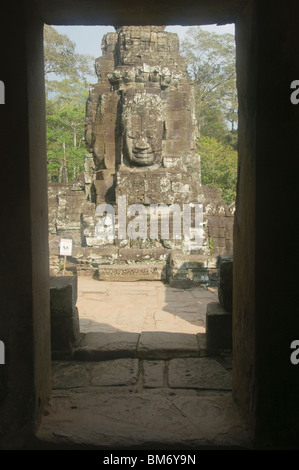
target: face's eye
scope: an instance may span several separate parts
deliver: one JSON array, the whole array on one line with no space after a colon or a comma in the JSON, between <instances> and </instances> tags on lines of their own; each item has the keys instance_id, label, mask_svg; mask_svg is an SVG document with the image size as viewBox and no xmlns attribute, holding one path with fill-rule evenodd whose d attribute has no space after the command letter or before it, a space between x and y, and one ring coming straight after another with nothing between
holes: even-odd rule
<instances>
[{"instance_id":1,"label":"face's eye","mask_svg":"<svg viewBox=\"0 0 299 470\"><path fill-rule=\"evenodd\" d=\"M154 137L154 132L150 131L147 131L146 133L146 137L149 139L153 139Z\"/></svg>"},{"instance_id":2,"label":"face's eye","mask_svg":"<svg viewBox=\"0 0 299 470\"><path fill-rule=\"evenodd\" d=\"M126 134L128 138L134 140L134 139L138 139L140 135L139 132L135 131L131 131Z\"/></svg>"}]
</instances>

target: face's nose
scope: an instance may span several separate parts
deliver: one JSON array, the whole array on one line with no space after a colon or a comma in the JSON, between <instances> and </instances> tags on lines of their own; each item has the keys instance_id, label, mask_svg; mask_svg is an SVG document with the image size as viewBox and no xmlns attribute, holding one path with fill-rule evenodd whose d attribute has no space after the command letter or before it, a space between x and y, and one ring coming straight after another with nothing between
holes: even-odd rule
<instances>
[{"instance_id":1,"label":"face's nose","mask_svg":"<svg viewBox=\"0 0 299 470\"><path fill-rule=\"evenodd\" d=\"M150 146L145 135L141 134L139 138L136 139L135 144L135 149L140 150L146 150L151 147Z\"/></svg>"}]
</instances>

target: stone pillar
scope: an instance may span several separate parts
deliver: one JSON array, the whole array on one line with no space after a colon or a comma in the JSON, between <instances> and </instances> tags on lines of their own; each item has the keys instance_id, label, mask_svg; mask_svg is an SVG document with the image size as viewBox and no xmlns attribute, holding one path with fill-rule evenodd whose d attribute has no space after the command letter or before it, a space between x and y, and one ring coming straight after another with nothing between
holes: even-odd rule
<instances>
[{"instance_id":1,"label":"stone pillar","mask_svg":"<svg viewBox=\"0 0 299 470\"><path fill-rule=\"evenodd\" d=\"M254 40L256 32L256 18L250 1L236 23L237 67L237 77L239 101L239 149L237 199L234 226L234 263L233 282L234 286L233 309L233 385L234 395L240 406L241 412L252 430L255 425L255 416L254 411L256 379L254 374L256 357L254 340L255 328L255 194L255 149L254 145L255 129L256 61L256 44Z\"/></svg>"}]
</instances>

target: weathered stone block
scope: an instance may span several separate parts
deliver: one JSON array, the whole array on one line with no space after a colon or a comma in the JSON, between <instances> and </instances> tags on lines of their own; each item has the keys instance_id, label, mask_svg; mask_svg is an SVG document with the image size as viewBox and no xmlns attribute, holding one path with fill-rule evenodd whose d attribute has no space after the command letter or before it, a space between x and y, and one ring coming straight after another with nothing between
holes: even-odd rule
<instances>
[{"instance_id":1,"label":"weathered stone block","mask_svg":"<svg viewBox=\"0 0 299 470\"><path fill-rule=\"evenodd\" d=\"M73 313L72 317L51 317L51 341L52 357L60 357L60 355L66 353L70 353L75 345L79 338L79 322L78 309L76 308Z\"/></svg>"},{"instance_id":2,"label":"weathered stone block","mask_svg":"<svg viewBox=\"0 0 299 470\"><path fill-rule=\"evenodd\" d=\"M170 257L169 267L168 274L168 281L171 286L176 287L189 288L195 285L205 285L209 284L210 279L209 275L208 262L208 258L204 256L200 255L188 255L172 253Z\"/></svg>"},{"instance_id":3,"label":"weathered stone block","mask_svg":"<svg viewBox=\"0 0 299 470\"><path fill-rule=\"evenodd\" d=\"M219 280L218 295L219 301L223 308L228 312L232 312L232 304L233 282L233 255L219 255L217 262L219 274Z\"/></svg>"},{"instance_id":4,"label":"weathered stone block","mask_svg":"<svg viewBox=\"0 0 299 470\"><path fill-rule=\"evenodd\" d=\"M75 352L75 359L85 361L100 361L121 358L132 358L136 357L136 353L139 337L139 333L132 333L119 331L114 333L90 332L86 334Z\"/></svg>"},{"instance_id":5,"label":"weathered stone block","mask_svg":"<svg viewBox=\"0 0 299 470\"><path fill-rule=\"evenodd\" d=\"M114 246L107 246L105 247L86 247L84 250L84 255L86 259L87 260L94 263L105 264L109 264L114 262L118 257L118 248Z\"/></svg>"},{"instance_id":6,"label":"weathered stone block","mask_svg":"<svg viewBox=\"0 0 299 470\"><path fill-rule=\"evenodd\" d=\"M212 302L207 305L206 318L206 328L207 350L210 351L217 351L227 349L232 349L232 313L225 311L223 307L217 302Z\"/></svg>"},{"instance_id":7,"label":"weathered stone block","mask_svg":"<svg viewBox=\"0 0 299 470\"><path fill-rule=\"evenodd\" d=\"M108 245L112 245L114 244L114 240L108 237L103 239L95 237L86 237L85 239L87 247L100 247Z\"/></svg>"},{"instance_id":8,"label":"weathered stone block","mask_svg":"<svg viewBox=\"0 0 299 470\"><path fill-rule=\"evenodd\" d=\"M200 353L200 357L204 357L207 353L207 344L206 333L197 333L196 335L198 343Z\"/></svg>"},{"instance_id":9,"label":"weathered stone block","mask_svg":"<svg viewBox=\"0 0 299 470\"><path fill-rule=\"evenodd\" d=\"M166 248L150 248L146 249L130 248L120 248L118 254L118 261L129 264L137 262L141 263L145 263L147 262L156 264L162 262L160 263L166 262L167 258L169 255L169 250Z\"/></svg>"},{"instance_id":10,"label":"weathered stone block","mask_svg":"<svg viewBox=\"0 0 299 470\"><path fill-rule=\"evenodd\" d=\"M111 179L96 180L95 179L94 184L96 195L96 204L106 203L113 202L115 199L115 191L113 188L114 184L113 177L109 178Z\"/></svg>"},{"instance_id":11,"label":"weathered stone block","mask_svg":"<svg viewBox=\"0 0 299 470\"><path fill-rule=\"evenodd\" d=\"M110 266L104 265L99 266L98 271L98 276L99 280L108 281L130 281L153 280L165 280L166 276L166 267L162 264L147 264L123 265L119 264Z\"/></svg>"},{"instance_id":12,"label":"weathered stone block","mask_svg":"<svg viewBox=\"0 0 299 470\"><path fill-rule=\"evenodd\" d=\"M174 359L170 361L169 368L169 386L172 388L194 389L227 390L231 390L232 386L231 381L231 374L215 360L211 358L186 358L182 359Z\"/></svg>"},{"instance_id":13,"label":"weathered stone block","mask_svg":"<svg viewBox=\"0 0 299 470\"><path fill-rule=\"evenodd\" d=\"M145 388L162 388L164 384L164 379L166 367L165 361L158 360L156 361L148 361L144 360L143 363L143 382Z\"/></svg>"},{"instance_id":14,"label":"weathered stone block","mask_svg":"<svg viewBox=\"0 0 299 470\"><path fill-rule=\"evenodd\" d=\"M50 277L50 303L51 315L56 316L62 316L71 317L76 307L77 297L77 276L61 276L57 277Z\"/></svg>"},{"instance_id":15,"label":"weathered stone block","mask_svg":"<svg viewBox=\"0 0 299 470\"><path fill-rule=\"evenodd\" d=\"M138 345L137 354L139 358L154 359L170 359L176 357L199 357L199 348L197 339L195 335L179 333L157 332L142 332L140 338Z\"/></svg>"},{"instance_id":16,"label":"weathered stone block","mask_svg":"<svg viewBox=\"0 0 299 470\"><path fill-rule=\"evenodd\" d=\"M76 306L77 298L77 276L64 276L62 277L54 277L50 278L50 301L51 323L51 345L53 353L62 352L70 352L79 337L79 323L78 310Z\"/></svg>"},{"instance_id":17,"label":"weathered stone block","mask_svg":"<svg viewBox=\"0 0 299 470\"><path fill-rule=\"evenodd\" d=\"M112 365L110 361L106 361L102 362L94 367L92 371L92 385L97 386L119 386L132 385L137 382L138 374L138 359L123 358L114 360Z\"/></svg>"},{"instance_id":18,"label":"weathered stone block","mask_svg":"<svg viewBox=\"0 0 299 470\"><path fill-rule=\"evenodd\" d=\"M86 387L89 383L89 375L84 365L74 364L67 362L62 362L58 362L53 364L52 373L52 385L53 389L64 389L82 387Z\"/></svg>"}]
</instances>

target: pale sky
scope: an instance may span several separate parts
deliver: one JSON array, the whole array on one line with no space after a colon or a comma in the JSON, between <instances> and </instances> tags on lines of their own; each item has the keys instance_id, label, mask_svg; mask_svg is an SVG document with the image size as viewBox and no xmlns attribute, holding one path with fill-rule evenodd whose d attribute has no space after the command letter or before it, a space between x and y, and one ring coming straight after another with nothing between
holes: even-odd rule
<instances>
[{"instance_id":1,"label":"pale sky","mask_svg":"<svg viewBox=\"0 0 299 470\"><path fill-rule=\"evenodd\" d=\"M58 26L54 25L55 29L62 34L66 34L76 45L76 52L83 54L88 54L95 57L99 57L101 54L101 46L102 36L108 32L116 31L113 26ZM221 34L222 33L229 33L234 34L234 23L222 26L213 25L207 26L202 26L203 29ZM174 32L178 34L181 42L185 33L191 26L166 26L165 31Z\"/></svg>"}]
</instances>

